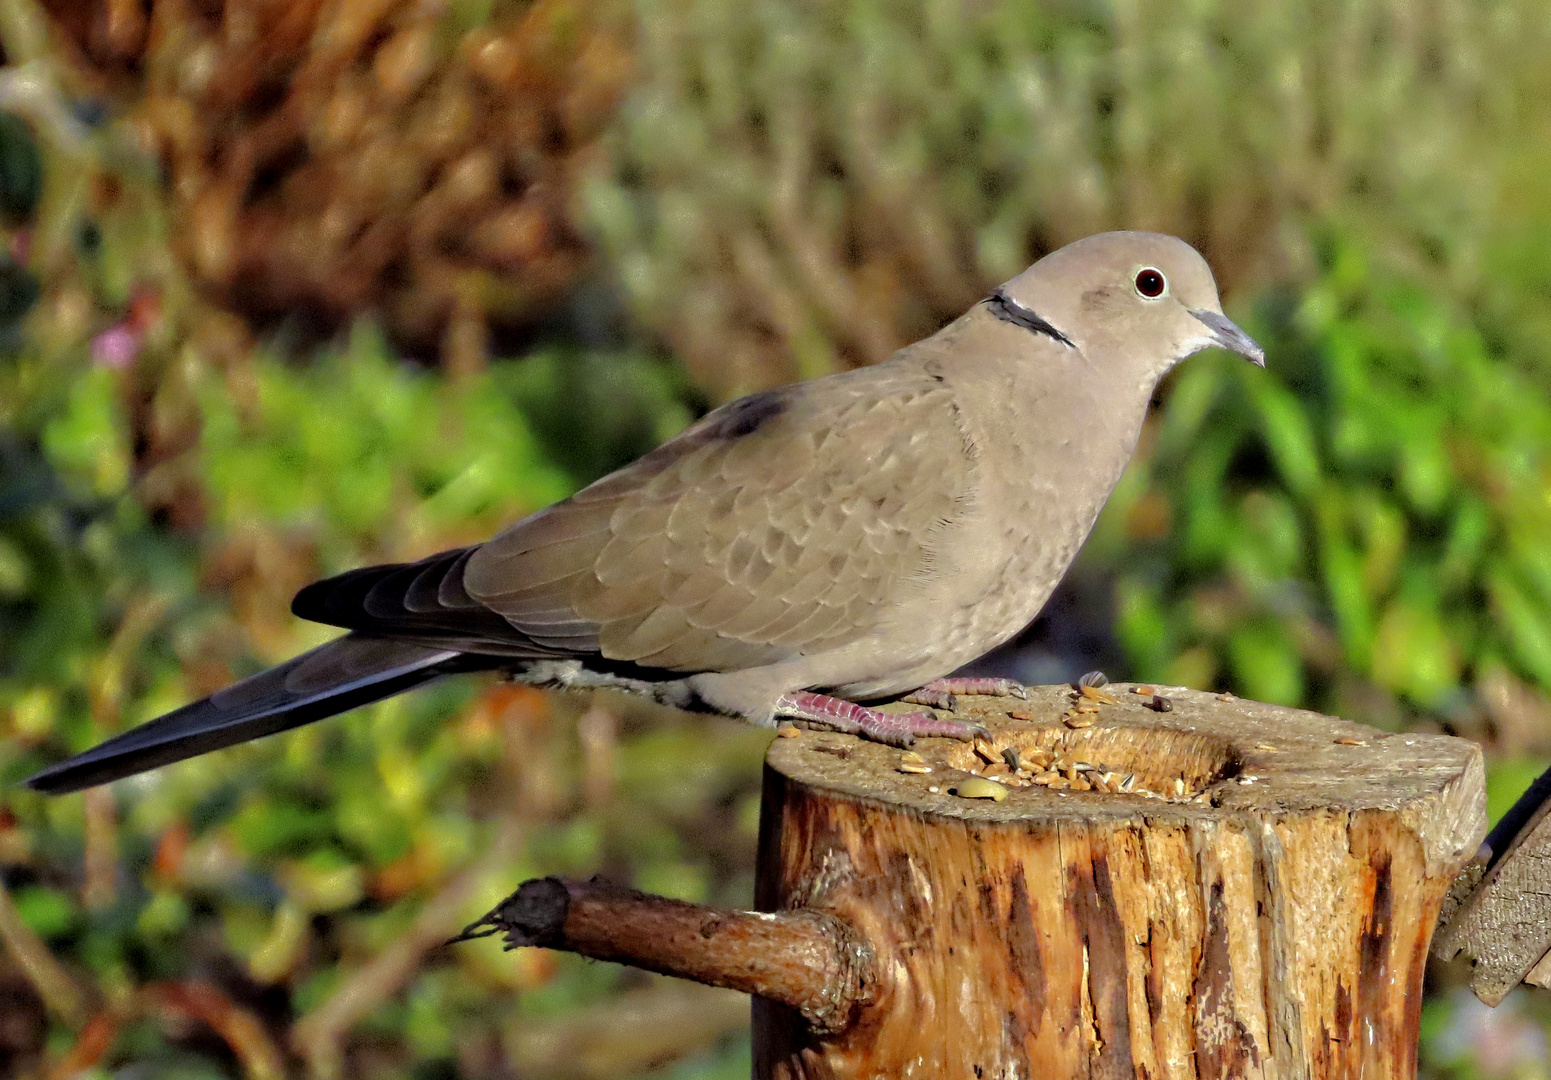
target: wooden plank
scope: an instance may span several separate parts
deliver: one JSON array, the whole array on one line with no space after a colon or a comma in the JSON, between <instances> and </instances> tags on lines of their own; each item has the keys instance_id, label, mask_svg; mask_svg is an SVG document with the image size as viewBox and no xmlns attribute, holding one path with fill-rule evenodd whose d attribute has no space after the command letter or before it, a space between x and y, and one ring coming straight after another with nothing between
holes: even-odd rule
<instances>
[{"instance_id":1,"label":"wooden plank","mask_svg":"<svg viewBox=\"0 0 1551 1080\"><path fill-rule=\"evenodd\" d=\"M1445 960L1463 957L1472 963L1471 989L1486 1004L1496 1006L1521 982L1551 988L1551 867L1551 769L1538 778L1490 833L1476 862L1484 869L1462 876L1454 894L1456 902L1446 907L1435 942L1434 954Z\"/></svg>"}]
</instances>

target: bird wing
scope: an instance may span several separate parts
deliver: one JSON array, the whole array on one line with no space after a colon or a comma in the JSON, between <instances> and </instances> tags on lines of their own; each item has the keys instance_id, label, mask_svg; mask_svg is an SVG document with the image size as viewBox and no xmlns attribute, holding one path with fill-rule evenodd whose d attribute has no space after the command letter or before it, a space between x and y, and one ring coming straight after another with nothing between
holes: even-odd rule
<instances>
[{"instance_id":1,"label":"bird wing","mask_svg":"<svg viewBox=\"0 0 1551 1080\"><path fill-rule=\"evenodd\" d=\"M962 429L950 388L917 366L886 365L755 395L723 407L660 448L573 496L518 523L463 557L460 588L536 647L556 654L591 655L672 671L734 670L844 645L868 632L883 608L931 570L936 537L957 516L974 482L974 448Z\"/></svg>"},{"instance_id":2,"label":"bird wing","mask_svg":"<svg viewBox=\"0 0 1551 1080\"><path fill-rule=\"evenodd\" d=\"M442 552L415 563L368 566L316 582L302 589L292 601L292 612L300 618L351 629L363 634L414 640L429 645L472 653L530 658L572 656L568 650L547 648L516 629L512 624L468 594L463 583L463 574L476 546Z\"/></svg>"}]
</instances>

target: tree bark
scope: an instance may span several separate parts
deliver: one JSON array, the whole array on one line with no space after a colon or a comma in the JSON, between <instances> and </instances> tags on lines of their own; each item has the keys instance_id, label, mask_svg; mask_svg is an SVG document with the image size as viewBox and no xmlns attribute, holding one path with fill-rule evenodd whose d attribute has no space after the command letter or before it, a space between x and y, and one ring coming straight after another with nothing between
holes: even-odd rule
<instances>
[{"instance_id":1,"label":"tree bark","mask_svg":"<svg viewBox=\"0 0 1551 1080\"><path fill-rule=\"evenodd\" d=\"M1422 981L1431 936L1450 884L1486 832L1481 752L1458 738L1379 732L1316 714L1179 689L1037 687L1021 698L959 698L957 717L983 723L991 737L974 745L923 739L913 753L840 735L807 731L773 741L765 771L755 912L720 911L593 882L531 881L463 935L504 932L509 947L542 944L754 994L754 1075L765 1080L893 1077L1196 1080L1230 1078L1408 1080L1414 1076Z\"/></svg>"},{"instance_id":2,"label":"tree bark","mask_svg":"<svg viewBox=\"0 0 1551 1080\"><path fill-rule=\"evenodd\" d=\"M762 1078L877 1077L1167 1077L1413 1077L1427 948L1444 894L1485 831L1482 762L1475 746L1445 737L1386 734L1310 713L1171 688L1164 692L1171 710L1125 686L1085 695L1060 686L1030 690L1030 699L963 699L960 715L986 723L993 739L975 748L931 739L918 763L885 746L817 732L774 742L766 763L756 904L764 912L821 911L845 924L872 952L869 1006L841 1031L818 1031L789 1008L757 997L754 1008L755 1075ZM1009 789L1002 801L963 798L986 787L982 775Z\"/></svg>"},{"instance_id":3,"label":"tree bark","mask_svg":"<svg viewBox=\"0 0 1551 1080\"><path fill-rule=\"evenodd\" d=\"M870 950L840 921L817 911L793 911L778 914L717 909L640 892L597 879L580 881L547 878L530 880L484 917L469 926L448 944L501 934L506 949L535 946L574 952L597 960L614 961L708 985L754 994L789 1007L813 1030L828 1031L847 1027L867 1001L867 987L874 981Z\"/></svg>"}]
</instances>

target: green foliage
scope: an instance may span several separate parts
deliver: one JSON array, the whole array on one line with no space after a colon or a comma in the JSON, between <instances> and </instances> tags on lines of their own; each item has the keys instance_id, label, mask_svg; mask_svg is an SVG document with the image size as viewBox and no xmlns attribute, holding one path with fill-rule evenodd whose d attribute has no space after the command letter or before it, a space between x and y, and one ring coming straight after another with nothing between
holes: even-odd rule
<instances>
[{"instance_id":1,"label":"green foliage","mask_svg":"<svg viewBox=\"0 0 1551 1080\"><path fill-rule=\"evenodd\" d=\"M43 167L41 153L24 120L12 113L0 112L0 213L14 220L25 220L31 217L41 196Z\"/></svg>"},{"instance_id":2,"label":"green foliage","mask_svg":"<svg viewBox=\"0 0 1551 1080\"><path fill-rule=\"evenodd\" d=\"M641 81L611 139L612 168L589 192L590 217L641 320L665 336L716 398L871 360L934 329L1048 249L1104 228L1147 228L1184 235L1203 249L1230 293L1313 266L1304 225L1335 220L1401 265L1426 266L1450 289L1482 287L1483 250L1501 238L1499 206L1545 206L1547 21L1534 1L1288 4L1278 0L1110 3L932 0L762 0L639 0ZM1500 257L1544 270L1546 245L1513 235Z\"/></svg>"},{"instance_id":3,"label":"green foliage","mask_svg":"<svg viewBox=\"0 0 1551 1080\"><path fill-rule=\"evenodd\" d=\"M466 679L155 773L96 799L43 800L15 788L30 770L324 638L286 614L293 589L322 574L473 541L627 461L679 429L706 398L873 359L932 329L1044 249L1110 225L1168 229L1200 243L1271 358L1267 373L1225 356L1194 359L1165 388L1164 405L1083 558L1115 581L1115 628L1136 675L1330 709L1386 726L1466 721L1490 679L1514 679L1529 697L1551 687L1551 214L1545 18L1533 2L1164 3L640 0L639 81L586 198L606 263L641 323L685 360L695 389L644 345L608 351L554 345L455 379L399 361L364 317L340 346L299 358L268 352L201 307L176 267L162 190L113 123L86 132L42 77L24 119L0 116L0 430L0 864L16 912L78 984L141 1016L118 1031L100 1066L170 1076L270 1075L157 1021L146 988L203 977L274 1035L358 1000L367 1004L333 1039L299 1049L315 1074L445 1077L576 1070L581 1038L628 1027L645 986L615 968L482 945L417 955L395 983L374 983L373 962L406 946L439 900L468 920L534 873L597 873L684 897L748 903L763 734L619 702L579 703ZM747 1075L748 1046L707 1034L678 1046L680 1078ZM1459 1003L1438 999L1427 1008L1433 1074L1479 1075L1455 1034ZM1540 765L1544 744L1493 759L1488 794L1498 814ZM93 336L145 315L143 351L131 361L91 360ZM632 1076L673 1055L625 1048L596 1074ZM78 1045L80 1025L54 1020L51 1056ZM488 3L454 4L457 26L480 23ZM6 5L8 51L28 7Z\"/></svg>"},{"instance_id":4,"label":"green foliage","mask_svg":"<svg viewBox=\"0 0 1551 1080\"><path fill-rule=\"evenodd\" d=\"M513 519L566 495L571 483L562 472L547 464L515 396L520 373L505 366L466 380L451 383L392 359L376 330L361 322L342 353L324 356L303 370L270 360L256 366L250 402L238 402L229 383L210 383L204 401L203 465L213 524L231 529L253 521L309 526L332 565L379 549L382 538L391 537L399 551L419 547L442 535Z\"/></svg>"},{"instance_id":5,"label":"green foliage","mask_svg":"<svg viewBox=\"0 0 1551 1080\"><path fill-rule=\"evenodd\" d=\"M614 867L616 875L728 901L729 877L687 855L703 837L750 849L753 824L746 813L765 735L696 719L610 740L634 765L622 778L622 799L581 787L584 754L541 696L459 681L118 786L107 818L83 813L81 799L46 800L15 788L31 769L190 698L217 663L216 683L327 636L284 615L291 590L312 576L379 558L407 558L486 535L671 434L689 418L678 383L661 364L638 357L541 353L454 381L393 359L370 324L359 324L344 345L302 366L258 353L224 370L195 364L187 385L201 422L197 442L174 466L195 480L203 526L190 534L141 510L128 379L72 354L54 358L53 379L17 411L0 464L0 849L9 853L5 880L22 921L78 979L125 987L201 976L214 956L299 1012L322 1007L414 924L417 912L443 888L459 890L458 922L470 921L526 875ZM432 962L359 1027L366 1038L398 1044L406 1062L440 1060L472 1041L501 1041L502 1001L523 988L606 1009L618 970L513 963L489 943ZM155 1025L135 1024L120 1033L107 1058L168 1071L189 1063ZM125 872L104 884L79 879L83 849L115 844ZM532 433L565 431L557 464ZM565 367L614 376L578 383ZM21 359L34 372L45 362L34 353ZM737 1062L736 1045L713 1060ZM200 592L214 574L222 588Z\"/></svg>"},{"instance_id":6,"label":"green foliage","mask_svg":"<svg viewBox=\"0 0 1551 1080\"><path fill-rule=\"evenodd\" d=\"M543 446L580 485L614 471L683 429L692 419L691 395L678 368L637 355L604 354L570 349L549 349L503 366L504 380Z\"/></svg>"},{"instance_id":7,"label":"green foliage","mask_svg":"<svg viewBox=\"0 0 1551 1080\"><path fill-rule=\"evenodd\" d=\"M1502 663L1536 684L1551 685L1551 511L1544 495L1551 475L1551 413L1543 374L1502 355L1476 328L1468 312L1371 263L1356 243L1331 240L1320 278L1299 296L1268 297L1254 322L1271 359L1267 373L1222 356L1191 361L1175 377L1150 450L1106 513L1090 555L1119 565L1117 631L1143 678L1220 684L1264 700L1351 708L1363 698L1358 718L1383 720L1354 679L1416 709L1448 713L1467 705L1466 690L1486 665Z\"/></svg>"}]
</instances>

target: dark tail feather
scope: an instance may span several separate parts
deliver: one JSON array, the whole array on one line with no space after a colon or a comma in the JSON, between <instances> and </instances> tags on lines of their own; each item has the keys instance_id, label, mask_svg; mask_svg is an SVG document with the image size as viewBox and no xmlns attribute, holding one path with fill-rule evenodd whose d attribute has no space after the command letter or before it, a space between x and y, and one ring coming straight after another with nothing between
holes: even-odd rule
<instances>
[{"instance_id":1,"label":"dark tail feather","mask_svg":"<svg viewBox=\"0 0 1551 1080\"><path fill-rule=\"evenodd\" d=\"M29 778L29 787L50 794L73 792L222 748L307 724L398 693L446 674L492 666L485 658L382 638L350 634L124 733Z\"/></svg>"}]
</instances>

